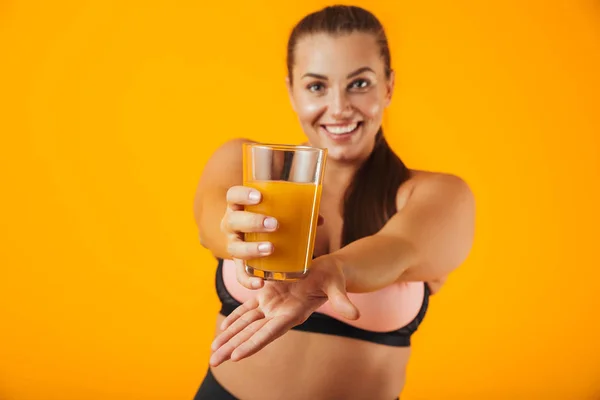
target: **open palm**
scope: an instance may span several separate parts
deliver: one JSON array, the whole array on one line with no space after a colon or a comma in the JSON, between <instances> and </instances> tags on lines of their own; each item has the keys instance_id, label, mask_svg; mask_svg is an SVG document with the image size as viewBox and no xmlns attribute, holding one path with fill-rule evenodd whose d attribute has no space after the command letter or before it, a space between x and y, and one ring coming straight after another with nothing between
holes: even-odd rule
<instances>
[{"instance_id":1,"label":"open palm","mask_svg":"<svg viewBox=\"0 0 600 400\"><path fill-rule=\"evenodd\" d=\"M316 259L307 277L295 282L267 282L254 298L248 300L233 311L223 322L221 326L222 331L214 340L212 346L213 354L210 360L211 366L216 366L229 359L236 361L250 356L281 336L292 328L304 322L315 311L328 300L332 303L333 308L344 317L350 319L358 319L358 311L348 298L345 289L345 279L340 270L324 260Z\"/></svg>"}]
</instances>

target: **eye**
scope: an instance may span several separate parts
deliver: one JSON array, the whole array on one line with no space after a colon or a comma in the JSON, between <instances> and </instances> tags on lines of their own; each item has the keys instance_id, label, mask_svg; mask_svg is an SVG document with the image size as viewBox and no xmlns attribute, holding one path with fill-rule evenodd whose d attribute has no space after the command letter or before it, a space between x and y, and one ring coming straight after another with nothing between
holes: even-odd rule
<instances>
[{"instance_id":1,"label":"eye","mask_svg":"<svg viewBox=\"0 0 600 400\"><path fill-rule=\"evenodd\" d=\"M370 81L369 81L365 79L357 79L350 84L349 88L352 89L364 90L370 86Z\"/></svg>"},{"instance_id":2,"label":"eye","mask_svg":"<svg viewBox=\"0 0 600 400\"><path fill-rule=\"evenodd\" d=\"M311 92L317 93L323 91L325 87L321 82L316 82L309 84L306 88Z\"/></svg>"}]
</instances>

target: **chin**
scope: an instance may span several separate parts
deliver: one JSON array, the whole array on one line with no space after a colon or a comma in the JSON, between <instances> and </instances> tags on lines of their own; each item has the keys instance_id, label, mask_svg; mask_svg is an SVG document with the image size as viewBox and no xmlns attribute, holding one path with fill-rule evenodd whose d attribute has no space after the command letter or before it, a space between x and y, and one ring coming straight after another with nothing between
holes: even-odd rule
<instances>
[{"instance_id":1,"label":"chin","mask_svg":"<svg viewBox=\"0 0 600 400\"><path fill-rule=\"evenodd\" d=\"M327 148L328 152L328 160L343 163L349 163L360 162L364 160L370 153L372 147L365 147L362 143L354 145L339 145L328 143L321 147Z\"/></svg>"}]
</instances>

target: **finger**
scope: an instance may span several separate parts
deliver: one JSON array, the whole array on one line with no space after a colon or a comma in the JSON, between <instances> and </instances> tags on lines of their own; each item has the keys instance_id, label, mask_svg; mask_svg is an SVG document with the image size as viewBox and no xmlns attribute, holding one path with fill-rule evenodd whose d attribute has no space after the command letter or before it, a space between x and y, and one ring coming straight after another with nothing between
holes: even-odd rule
<instances>
[{"instance_id":1,"label":"finger","mask_svg":"<svg viewBox=\"0 0 600 400\"><path fill-rule=\"evenodd\" d=\"M272 217L246 211L229 211L225 217L226 221L226 225L230 232L272 232L278 229L278 221Z\"/></svg>"},{"instance_id":2,"label":"finger","mask_svg":"<svg viewBox=\"0 0 600 400\"><path fill-rule=\"evenodd\" d=\"M245 242L238 238L230 238L227 249L229 254L234 258L245 260L267 256L273 253L275 247L269 242Z\"/></svg>"},{"instance_id":3,"label":"finger","mask_svg":"<svg viewBox=\"0 0 600 400\"><path fill-rule=\"evenodd\" d=\"M214 340L211 345L211 350L215 351L217 350L249 325L255 321L259 319L264 318L264 314L258 309L254 309L245 313L236 320L224 331L217 336Z\"/></svg>"},{"instance_id":4,"label":"finger","mask_svg":"<svg viewBox=\"0 0 600 400\"><path fill-rule=\"evenodd\" d=\"M238 361L254 354L284 334L292 325L289 320L283 317L273 318L260 327L258 325L254 327L251 324L247 329L253 327L255 331L252 335L236 346L232 351L230 358L233 361Z\"/></svg>"},{"instance_id":5,"label":"finger","mask_svg":"<svg viewBox=\"0 0 600 400\"><path fill-rule=\"evenodd\" d=\"M324 217L320 215L318 217L317 226L319 226L323 224L324 222Z\"/></svg>"},{"instance_id":6,"label":"finger","mask_svg":"<svg viewBox=\"0 0 600 400\"><path fill-rule=\"evenodd\" d=\"M227 191L226 198L228 204L233 205L250 205L257 204L261 201L262 197L261 193L257 190L249 187L243 186L233 186Z\"/></svg>"},{"instance_id":7,"label":"finger","mask_svg":"<svg viewBox=\"0 0 600 400\"><path fill-rule=\"evenodd\" d=\"M345 288L340 287L342 283L334 282L327 287L326 292L328 298L330 303L335 311L345 318L352 320L356 320L360 317L360 313L357 307L352 303L347 294Z\"/></svg>"},{"instance_id":8,"label":"finger","mask_svg":"<svg viewBox=\"0 0 600 400\"><path fill-rule=\"evenodd\" d=\"M253 277L249 275L246 271L245 262L241 259L235 258L234 262L236 266L236 277L238 282L243 286L248 289L252 289L253 290L262 288L264 285L264 280L259 277Z\"/></svg>"},{"instance_id":9,"label":"finger","mask_svg":"<svg viewBox=\"0 0 600 400\"><path fill-rule=\"evenodd\" d=\"M249 339L265 325L267 320L263 318L253 322L223 345L217 350L212 355L209 362L211 366L215 367L227 360L231 358L232 353L236 350L236 348L244 343Z\"/></svg>"},{"instance_id":10,"label":"finger","mask_svg":"<svg viewBox=\"0 0 600 400\"><path fill-rule=\"evenodd\" d=\"M221 324L220 327L221 330L225 330L234 322L240 317L247 312L252 310L258 307L258 302L256 298L252 298L239 306L226 317Z\"/></svg>"}]
</instances>

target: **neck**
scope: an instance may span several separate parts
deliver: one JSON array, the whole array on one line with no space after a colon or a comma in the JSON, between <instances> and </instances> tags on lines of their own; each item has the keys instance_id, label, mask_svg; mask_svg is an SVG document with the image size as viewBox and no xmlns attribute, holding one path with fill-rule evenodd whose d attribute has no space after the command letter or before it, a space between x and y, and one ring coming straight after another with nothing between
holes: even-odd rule
<instances>
[{"instance_id":1,"label":"neck","mask_svg":"<svg viewBox=\"0 0 600 400\"><path fill-rule=\"evenodd\" d=\"M354 176L360 165L353 163L341 163L328 160L326 169L325 170L323 188L329 192L336 192L343 194Z\"/></svg>"},{"instance_id":2,"label":"neck","mask_svg":"<svg viewBox=\"0 0 600 400\"><path fill-rule=\"evenodd\" d=\"M324 190L331 193L335 191L343 195L343 194L353 178L356 172L370 155L374 148L370 148L360 157L351 161L335 160L328 158L323 183ZM312 144L308 141L301 144L311 146Z\"/></svg>"}]
</instances>

